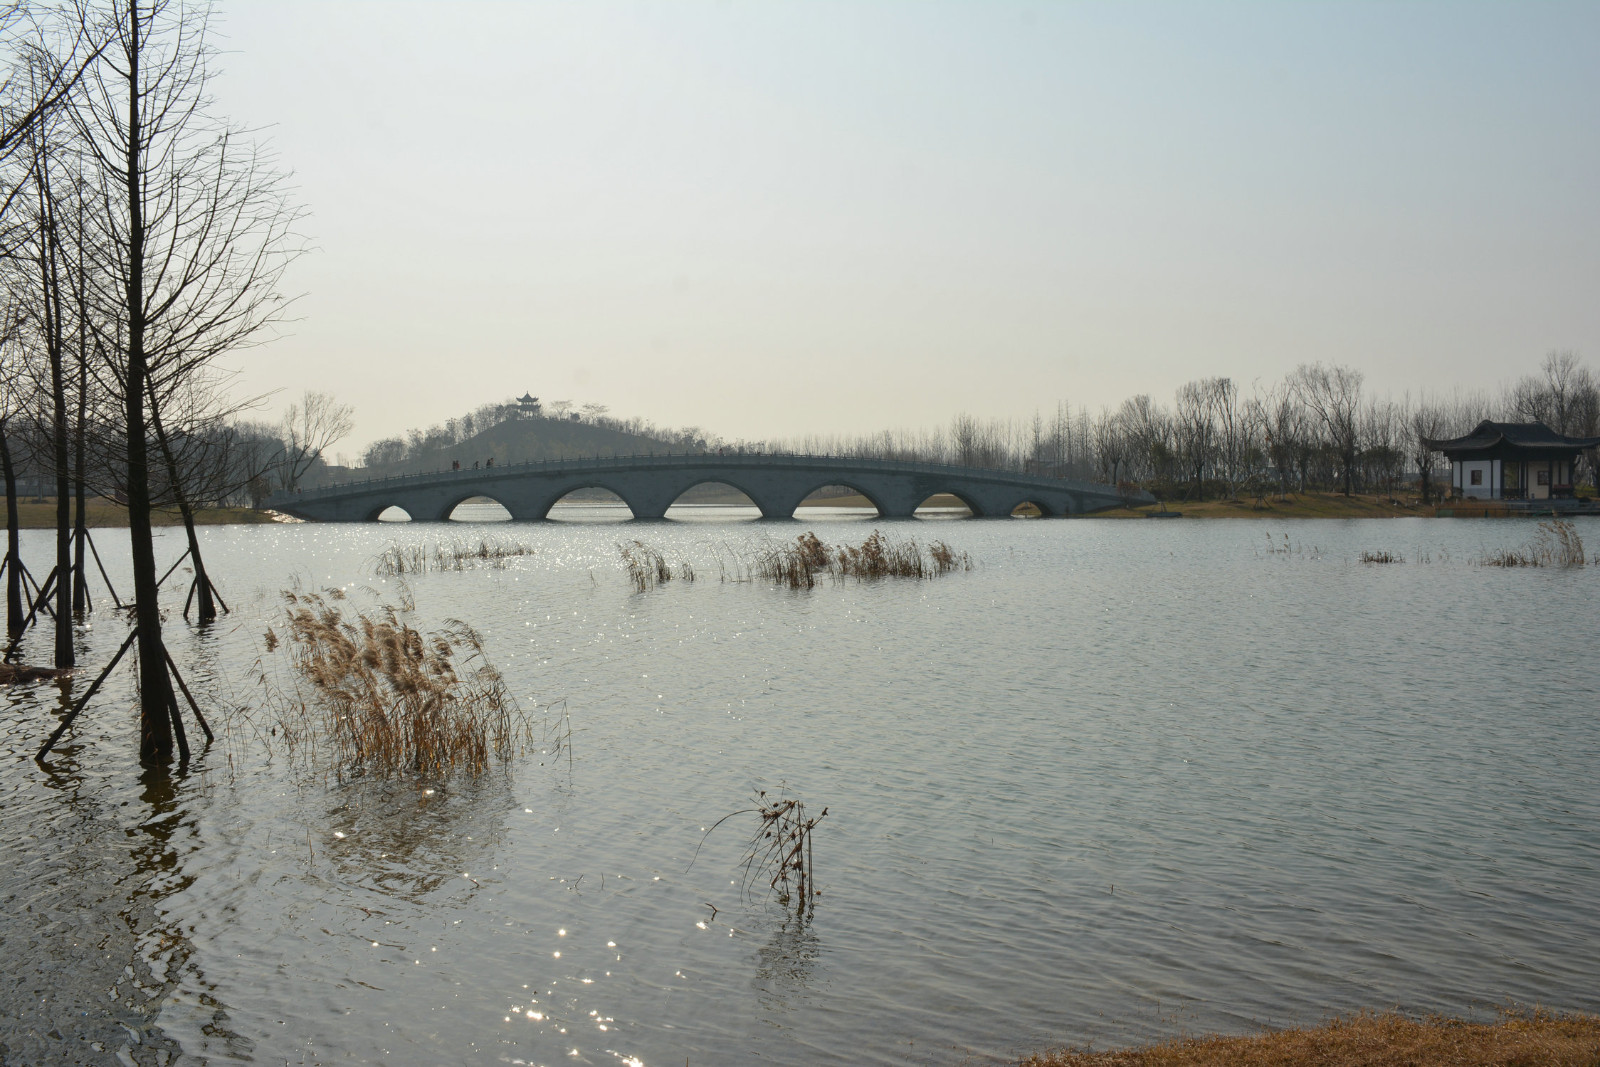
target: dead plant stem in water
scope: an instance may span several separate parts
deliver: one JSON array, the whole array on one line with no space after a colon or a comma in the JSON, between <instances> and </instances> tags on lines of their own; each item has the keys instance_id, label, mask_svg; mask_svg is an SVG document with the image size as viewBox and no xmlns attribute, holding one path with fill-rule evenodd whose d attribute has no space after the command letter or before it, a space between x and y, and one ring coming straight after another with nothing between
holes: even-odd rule
<instances>
[{"instance_id":1,"label":"dead plant stem in water","mask_svg":"<svg viewBox=\"0 0 1600 1067\"><path fill-rule=\"evenodd\" d=\"M740 865L744 873L744 891L747 897L755 895L755 887L765 876L768 888L785 908L793 906L798 917L805 918L814 910L815 898L820 895L815 882L813 834L816 827L828 814L827 807L815 818L808 817L802 801L782 796L770 797L764 789L753 796L754 807L733 812L721 818L706 831L706 838L722 824L740 815L757 814L759 820Z\"/></svg>"}]
</instances>

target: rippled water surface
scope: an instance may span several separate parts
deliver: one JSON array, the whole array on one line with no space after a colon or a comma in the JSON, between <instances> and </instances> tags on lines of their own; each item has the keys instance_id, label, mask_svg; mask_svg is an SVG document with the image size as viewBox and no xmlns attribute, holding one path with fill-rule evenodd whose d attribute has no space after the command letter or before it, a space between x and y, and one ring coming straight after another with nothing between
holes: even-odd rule
<instances>
[{"instance_id":1,"label":"rippled water surface","mask_svg":"<svg viewBox=\"0 0 1600 1067\"><path fill-rule=\"evenodd\" d=\"M6 1062L278 1062L742 1064L1000 1062L1048 1044L1118 1044L1177 1032L1306 1022L1363 1005L1470 1014L1509 1001L1600 1011L1600 866L1596 652L1600 569L1504 571L1469 562L1534 532L1522 521L1179 522L1097 521L851 522L829 511L806 523L739 522L728 510L683 508L682 522L219 527L204 531L207 560L234 612L206 633L170 621L172 651L231 734L171 779L138 771L130 676L118 674L44 769L31 756L73 694L51 683L5 690L0 932L7 962L0 1042ZM571 746L470 782L344 782L296 773L267 721L223 713L256 702L253 670L284 587L345 587L355 605L401 596L371 565L384 546L486 536L533 546L504 568L425 574L408 582L421 621L470 620L530 714L570 717ZM859 540L875 526L970 552L975 569L931 582L828 583L800 592L722 579L728 558L813 527L828 541ZM704 832L763 788L829 811L816 836L821 895L809 922L741 891L738 863L752 825L746 815ZM698 576L636 595L618 561L618 541L638 537ZM85 663L104 663L126 630L102 610L80 640ZM113 579L125 584L125 534L99 534ZM50 550L46 534L29 534L24 551L37 571ZM1402 553L1405 564L1361 565L1363 549ZM165 533L159 557L176 558L182 537ZM34 661L50 652L42 634L24 647ZM1600 523L1579 528L1600 549Z\"/></svg>"}]
</instances>

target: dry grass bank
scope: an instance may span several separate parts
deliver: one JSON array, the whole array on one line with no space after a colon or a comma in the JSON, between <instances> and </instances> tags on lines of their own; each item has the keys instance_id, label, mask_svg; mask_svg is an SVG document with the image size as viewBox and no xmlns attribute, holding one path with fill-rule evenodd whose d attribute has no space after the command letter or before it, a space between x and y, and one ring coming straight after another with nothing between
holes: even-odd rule
<instances>
[{"instance_id":1,"label":"dry grass bank","mask_svg":"<svg viewBox=\"0 0 1600 1067\"><path fill-rule=\"evenodd\" d=\"M1309 1067L1419 1067L1437 1064L1467 1067L1593 1067L1600 1063L1600 1017L1580 1015L1560 1015L1538 1011L1506 1013L1498 1023L1484 1024L1439 1017L1418 1020L1394 1013L1361 1013L1316 1027L1298 1028L1257 1035L1189 1037L1137 1048L1102 1052L1063 1050L1039 1054L1022 1061L1021 1067Z\"/></svg>"},{"instance_id":2,"label":"dry grass bank","mask_svg":"<svg viewBox=\"0 0 1600 1067\"><path fill-rule=\"evenodd\" d=\"M1306 518L1362 518L1432 516L1433 508L1407 502L1395 503L1388 497L1358 494L1348 497L1338 493L1304 492L1280 499L1275 493L1263 499L1211 500L1196 503L1170 502L1133 508L1121 507L1092 513L1092 518L1141 518L1163 510L1180 513L1186 518L1264 518L1283 519Z\"/></svg>"},{"instance_id":3,"label":"dry grass bank","mask_svg":"<svg viewBox=\"0 0 1600 1067\"><path fill-rule=\"evenodd\" d=\"M277 521L273 513L242 507L204 508L196 511L195 517L198 524L257 524ZM56 504L53 497L46 497L42 503L35 498L18 501L19 523L22 529L54 529ZM94 498L87 501L86 516L91 528L124 527L128 525L126 508L104 498ZM182 518L177 508L156 510L152 515L152 524L158 526L181 526ZM0 522L4 512L0 511Z\"/></svg>"}]
</instances>

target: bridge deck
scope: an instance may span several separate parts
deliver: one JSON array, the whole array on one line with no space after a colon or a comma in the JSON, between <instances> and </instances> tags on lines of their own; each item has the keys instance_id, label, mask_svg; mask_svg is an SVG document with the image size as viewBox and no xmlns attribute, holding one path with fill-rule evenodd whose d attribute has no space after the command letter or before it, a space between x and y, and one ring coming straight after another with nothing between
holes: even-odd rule
<instances>
[{"instance_id":1,"label":"bridge deck","mask_svg":"<svg viewBox=\"0 0 1600 1067\"><path fill-rule=\"evenodd\" d=\"M306 518L328 521L370 521L389 506L399 506L415 519L442 520L463 500L479 495L497 500L519 519L543 519L552 505L574 489L595 487L613 491L629 505L636 518L660 518L682 492L699 484L718 481L740 490L768 517L788 517L812 491L826 485L843 485L863 494L887 517L909 515L930 496L945 492L960 498L977 515L1009 514L1018 503L1031 502L1047 515L1074 514L1127 503L1131 496L1107 485L1010 471L908 461L845 458L786 453L688 453L536 461L473 469L390 476L273 495L264 506ZM1134 492L1132 499L1147 499L1146 493Z\"/></svg>"}]
</instances>

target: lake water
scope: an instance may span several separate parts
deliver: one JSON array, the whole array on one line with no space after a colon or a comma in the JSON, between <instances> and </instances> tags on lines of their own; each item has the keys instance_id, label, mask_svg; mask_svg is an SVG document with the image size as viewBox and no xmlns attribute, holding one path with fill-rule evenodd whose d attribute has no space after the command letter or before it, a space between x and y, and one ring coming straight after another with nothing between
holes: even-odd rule
<instances>
[{"instance_id":1,"label":"lake water","mask_svg":"<svg viewBox=\"0 0 1600 1067\"><path fill-rule=\"evenodd\" d=\"M0 936L6 961L0 1043L3 1062L632 1064L1004 1062L1050 1044L1115 1045L1179 1032L1305 1023L1361 1007L1474 1014L1508 1002L1600 1012L1600 732L1596 656L1600 570L1500 570L1471 560L1532 536L1528 520L873 522L829 509L790 523L748 522L729 509L687 509L675 523L615 525L593 509L544 524L217 527L203 531L208 564L234 611L205 632L169 621L172 653L232 733L171 778L138 770L130 674L118 673L42 770L31 757L70 697L53 683L5 690ZM533 547L504 568L424 574L408 581L421 622L471 621L531 716L568 716L571 746L468 782L344 782L298 772L267 725L222 711L256 702L253 670L286 586L346 588L353 607L401 595L371 565L385 546L486 536ZM718 560L812 528L830 542L858 541L875 527L970 552L975 569L933 581L827 582L805 592L719 579ZM821 895L809 921L740 888L751 815L704 832L760 788L829 809L814 838ZM619 562L617 542L634 537L694 566L698 578L635 594ZM104 663L126 630L104 609L80 638L84 663ZM106 530L96 540L124 590L126 535ZM28 533L24 551L35 571L46 565L50 534ZM1405 564L1362 565L1362 550L1399 552ZM158 559L181 554L181 534L160 534ZM29 636L24 659L47 659L47 636ZM1600 548L1600 522L1579 520L1592 551Z\"/></svg>"}]
</instances>

